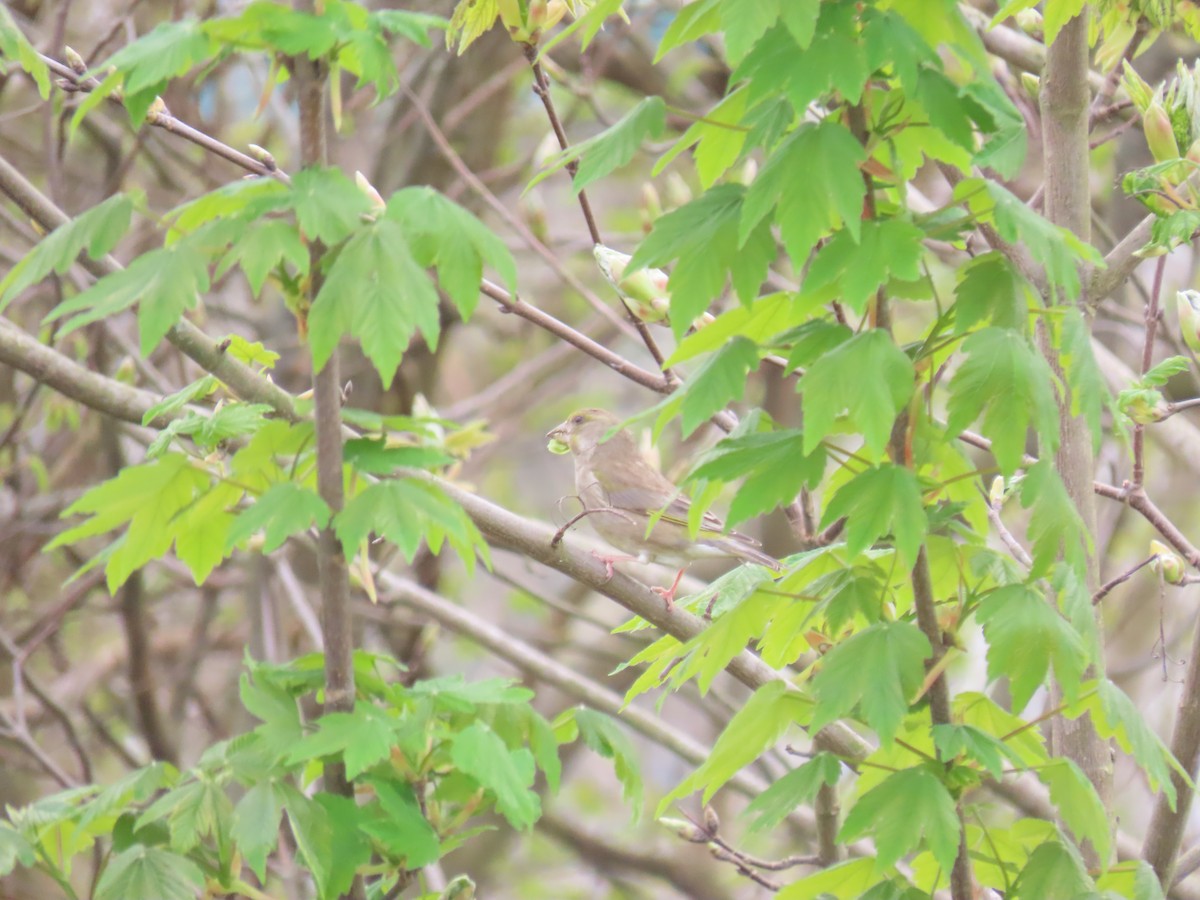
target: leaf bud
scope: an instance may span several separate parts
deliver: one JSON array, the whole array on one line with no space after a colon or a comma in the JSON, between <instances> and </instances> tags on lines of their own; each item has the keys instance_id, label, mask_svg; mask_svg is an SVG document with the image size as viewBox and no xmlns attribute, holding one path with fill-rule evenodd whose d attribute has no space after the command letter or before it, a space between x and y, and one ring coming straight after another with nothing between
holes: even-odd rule
<instances>
[{"instance_id":1,"label":"leaf bud","mask_svg":"<svg viewBox=\"0 0 1200 900\"><path fill-rule=\"evenodd\" d=\"M1026 92L1035 102L1039 101L1040 95L1040 78L1032 73L1026 72L1020 73L1020 82L1023 88Z\"/></svg>"},{"instance_id":2,"label":"leaf bud","mask_svg":"<svg viewBox=\"0 0 1200 900\"><path fill-rule=\"evenodd\" d=\"M1041 37L1044 27L1042 14L1036 9L1031 8L1019 11L1015 17L1015 22L1022 31L1036 37Z\"/></svg>"},{"instance_id":3,"label":"leaf bud","mask_svg":"<svg viewBox=\"0 0 1200 900\"><path fill-rule=\"evenodd\" d=\"M261 146L252 143L248 145L252 156L266 168L271 171L275 171L278 167L275 159L271 153Z\"/></svg>"},{"instance_id":4,"label":"leaf bud","mask_svg":"<svg viewBox=\"0 0 1200 900\"><path fill-rule=\"evenodd\" d=\"M1178 159L1180 154L1171 121L1164 109L1158 101L1154 99L1144 113L1142 121L1143 129L1147 144L1155 160L1161 162Z\"/></svg>"},{"instance_id":5,"label":"leaf bud","mask_svg":"<svg viewBox=\"0 0 1200 900\"><path fill-rule=\"evenodd\" d=\"M1184 564L1183 559L1165 545L1153 539L1150 543L1150 551L1155 557L1153 567L1162 574L1165 581L1171 584L1181 584L1184 579Z\"/></svg>"},{"instance_id":6,"label":"leaf bud","mask_svg":"<svg viewBox=\"0 0 1200 900\"><path fill-rule=\"evenodd\" d=\"M65 46L64 51L64 55L68 64L76 74L81 75L87 71L87 66L84 60L80 54L70 46Z\"/></svg>"},{"instance_id":7,"label":"leaf bud","mask_svg":"<svg viewBox=\"0 0 1200 900\"><path fill-rule=\"evenodd\" d=\"M360 191L367 197L371 204L373 211L378 212L386 209L386 203L378 192L362 172L356 170L355 175L355 182Z\"/></svg>"},{"instance_id":8,"label":"leaf bud","mask_svg":"<svg viewBox=\"0 0 1200 900\"><path fill-rule=\"evenodd\" d=\"M1185 343L1194 354L1200 354L1200 292L1189 289L1177 291L1177 307L1181 336Z\"/></svg>"},{"instance_id":9,"label":"leaf bud","mask_svg":"<svg viewBox=\"0 0 1200 900\"><path fill-rule=\"evenodd\" d=\"M664 817L658 819L658 823L672 831L679 837L687 841L695 843L707 843L710 837L689 821Z\"/></svg>"},{"instance_id":10,"label":"leaf bud","mask_svg":"<svg viewBox=\"0 0 1200 900\"><path fill-rule=\"evenodd\" d=\"M703 812L703 818L705 827L710 835L714 836L718 834L720 829L720 819L714 808L710 805L705 805Z\"/></svg>"},{"instance_id":11,"label":"leaf bud","mask_svg":"<svg viewBox=\"0 0 1200 900\"><path fill-rule=\"evenodd\" d=\"M997 509L1003 503L1005 488L1005 479L1001 476L996 476L991 483L988 496L989 505Z\"/></svg>"}]
</instances>

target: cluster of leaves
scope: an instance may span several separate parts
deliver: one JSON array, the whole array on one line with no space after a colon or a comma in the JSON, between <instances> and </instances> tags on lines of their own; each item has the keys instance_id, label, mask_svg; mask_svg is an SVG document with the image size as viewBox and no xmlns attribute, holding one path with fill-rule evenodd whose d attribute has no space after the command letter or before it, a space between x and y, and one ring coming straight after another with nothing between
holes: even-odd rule
<instances>
[{"instance_id":1,"label":"cluster of leaves","mask_svg":"<svg viewBox=\"0 0 1200 900\"><path fill-rule=\"evenodd\" d=\"M262 897L278 878L268 861L284 832L290 837L321 898L342 896L357 873L370 865L374 895L380 896L484 829L477 819L494 811L516 829L529 829L540 815L540 798L532 788L538 770L553 793L560 779L559 747L582 736L587 745L615 761L631 799L640 798L640 786L630 771L628 741L608 718L587 710L569 710L553 725L531 708L531 691L500 679L469 683L458 677L401 684L398 662L359 651L354 660L358 697L353 711L326 714L307 722L303 712L324 684L322 658L314 654L279 667L250 661L240 686L242 703L260 723L248 733L210 747L192 770L182 773L162 762L135 770L108 787L69 790L10 811L0 826L0 877L19 864L36 867L55 879L68 897L75 897L70 875L76 858L92 851L99 838L112 835L94 888L96 900L189 900L197 893ZM339 763L356 789L354 800L315 789L314 780L331 763Z\"/></svg>"},{"instance_id":2,"label":"cluster of leaves","mask_svg":"<svg viewBox=\"0 0 1200 900\"><path fill-rule=\"evenodd\" d=\"M1154 784L1166 788L1174 760L1111 681L1084 682L1097 642L1084 575L1089 540L1049 459L1031 466L1025 454L1030 430L1047 458L1057 449L1059 404L1085 415L1097 442L1107 391L1091 353L1086 325L1073 304L1044 306L1041 294L1067 302L1079 298L1081 264L1102 265L1096 249L1047 221L999 184L974 176L981 167L1011 176L1025 156L1024 122L991 77L980 41L953 3L761 2L699 0L682 8L662 39L658 55L719 30L732 71L727 95L695 123L660 161L659 170L690 148L703 194L656 220L627 268L670 266L671 321L681 342L666 364L700 363L681 388L653 409L657 431L678 416L685 436L743 393L747 376L769 355L797 371L803 428L785 428L754 412L691 469L695 519L732 484L731 525L791 502L803 488L820 498L819 526L845 535L832 546L790 558L781 579L738 569L687 602L714 621L688 642L664 636L629 661L643 670L628 695L695 680L701 691L749 644L773 667L800 666L801 676L762 688L730 723L709 760L664 799L663 806L700 789L706 798L795 725L813 733L838 718L862 723L878 737L880 749L858 776L840 841L873 836L879 858L846 864L795 883L780 896L890 895L895 863L908 856L921 891L944 887L963 832L956 806L970 788L1010 771L1037 771L1069 827L1025 820L965 832L978 881L1008 892L1019 882L1023 896L1039 896L1038 883L1072 884L1072 892L1144 883L1145 870L1113 868L1096 884L1079 861L1082 841L1106 852L1110 839L1102 805L1084 775L1067 760L1052 759L1018 716L1052 673L1073 708L1133 753ZM917 625L911 572L921 556L929 568L940 619L949 637L978 631L986 642L989 679L1007 679L1012 711L977 693L955 697L952 723L933 726L924 696L931 643ZM1030 515L1031 567L987 548L988 512L977 467L955 439L974 424L990 440L995 464ZM549 162L551 170L577 160L576 189L625 165L642 144L663 134L663 101L651 97L603 133ZM930 274L929 241L951 242L981 224L1027 252L1045 279L1039 290L1007 256L987 252L956 270L953 298L943 298ZM779 781L753 808L766 828L839 774L819 758ZM904 184L931 160L961 173L951 206L920 215L906 208ZM873 324L880 297L912 303L924 330L907 344ZM772 265L803 274L799 290L759 295ZM1039 320L1064 367L1065 379L1056 377L1032 338ZM734 301L709 325L687 334L689 324L730 289ZM740 183L743 163L764 160L749 186Z\"/></svg>"}]
</instances>

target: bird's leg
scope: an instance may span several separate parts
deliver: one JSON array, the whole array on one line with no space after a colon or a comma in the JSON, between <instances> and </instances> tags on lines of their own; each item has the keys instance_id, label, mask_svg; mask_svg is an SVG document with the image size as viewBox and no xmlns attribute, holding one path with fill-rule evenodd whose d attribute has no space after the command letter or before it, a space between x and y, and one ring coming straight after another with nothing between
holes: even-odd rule
<instances>
[{"instance_id":1,"label":"bird's leg","mask_svg":"<svg viewBox=\"0 0 1200 900\"><path fill-rule=\"evenodd\" d=\"M614 564L619 562L632 561L640 559L636 556L622 555L604 555L592 549L591 555L604 564L605 568L606 582L612 579L614 575Z\"/></svg>"},{"instance_id":2,"label":"bird's leg","mask_svg":"<svg viewBox=\"0 0 1200 900\"><path fill-rule=\"evenodd\" d=\"M669 588L653 587L650 589L665 600L667 611L674 609L674 597L685 570L686 566L678 571L672 584Z\"/></svg>"}]
</instances>

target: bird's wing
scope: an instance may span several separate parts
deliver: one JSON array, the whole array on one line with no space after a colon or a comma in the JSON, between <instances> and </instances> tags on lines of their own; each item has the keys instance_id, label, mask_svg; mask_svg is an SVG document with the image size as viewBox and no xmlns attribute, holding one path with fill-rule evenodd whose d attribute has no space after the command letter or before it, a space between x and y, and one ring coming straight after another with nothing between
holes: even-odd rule
<instances>
[{"instance_id":1,"label":"bird's wing","mask_svg":"<svg viewBox=\"0 0 1200 900\"><path fill-rule=\"evenodd\" d=\"M606 496L611 507L652 515L663 509L662 520L686 526L691 505L690 500L679 488L640 457L633 458L623 453L620 457L602 461L594 469L596 480ZM707 510L702 518L701 531L721 533L724 529L723 520Z\"/></svg>"}]
</instances>

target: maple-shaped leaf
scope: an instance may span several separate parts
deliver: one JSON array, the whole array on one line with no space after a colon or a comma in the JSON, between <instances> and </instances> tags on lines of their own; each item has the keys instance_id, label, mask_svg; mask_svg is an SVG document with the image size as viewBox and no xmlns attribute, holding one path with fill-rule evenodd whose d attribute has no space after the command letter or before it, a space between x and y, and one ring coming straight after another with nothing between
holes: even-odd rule
<instances>
[{"instance_id":1,"label":"maple-shaped leaf","mask_svg":"<svg viewBox=\"0 0 1200 900\"><path fill-rule=\"evenodd\" d=\"M465 318L469 318L477 306L484 263L496 270L509 290L515 292L517 287L516 263L504 242L468 211L432 188L410 187L397 192L388 200L386 217L401 224L413 256L421 266L436 268L439 284Z\"/></svg>"},{"instance_id":2,"label":"maple-shaped leaf","mask_svg":"<svg viewBox=\"0 0 1200 900\"><path fill-rule=\"evenodd\" d=\"M385 217L362 228L341 248L308 314L309 340L315 369L323 368L343 334L358 338L386 388L391 385L402 356L418 330L432 349L437 345L440 328L437 291L421 264L415 259L402 225Z\"/></svg>"},{"instance_id":3,"label":"maple-shaped leaf","mask_svg":"<svg viewBox=\"0 0 1200 900\"><path fill-rule=\"evenodd\" d=\"M72 266L80 253L85 250L91 259L100 259L112 249L129 228L133 207L141 199L132 194L115 194L57 228L44 238L10 270L0 283L0 312L23 290L40 281L52 272L62 275Z\"/></svg>"},{"instance_id":4,"label":"maple-shaped leaf","mask_svg":"<svg viewBox=\"0 0 1200 900\"><path fill-rule=\"evenodd\" d=\"M822 527L826 527L845 515L847 552L856 556L884 535L890 533L897 550L907 569L915 564L917 553L928 530L928 521L916 475L909 469L891 464L885 464L863 471L841 487L829 502L822 517Z\"/></svg>"},{"instance_id":5,"label":"maple-shaped leaf","mask_svg":"<svg viewBox=\"0 0 1200 900\"><path fill-rule=\"evenodd\" d=\"M769 264L776 258L775 242L766 223L749 230L739 245L738 230L745 190L741 185L723 184L710 189L698 198L658 218L651 231L634 253L625 270L626 278L645 266L659 266L679 260L669 278L671 330L679 337L722 291L728 278L732 278L735 290L743 303L752 303L767 273Z\"/></svg>"},{"instance_id":6,"label":"maple-shaped leaf","mask_svg":"<svg viewBox=\"0 0 1200 900\"><path fill-rule=\"evenodd\" d=\"M876 865L882 869L890 868L904 856L925 844L944 871L951 871L957 853L961 827L954 798L942 781L926 765L894 772L858 799L848 813L838 836L838 841L851 841L866 835L872 835L876 850Z\"/></svg>"},{"instance_id":7,"label":"maple-shaped leaf","mask_svg":"<svg viewBox=\"0 0 1200 900\"><path fill-rule=\"evenodd\" d=\"M1054 376L1045 360L1021 333L989 326L968 337L962 348L966 356L951 380L946 430L956 434L982 416L981 430L992 442L992 451L1002 471L1010 475L1023 464L1028 427L1033 427L1043 442L1043 452L1052 453L1058 442L1058 414L1054 391Z\"/></svg>"},{"instance_id":8,"label":"maple-shaped leaf","mask_svg":"<svg viewBox=\"0 0 1200 900\"><path fill-rule=\"evenodd\" d=\"M1078 691L1081 676L1088 662L1087 648L1078 633L1040 593L1027 585L1015 584L999 588L986 597L980 605L977 615L988 643L988 678L993 679L1008 676L1014 712L1023 709L1036 689L1044 682L1052 664L1060 686L1068 698L1073 698Z\"/></svg>"},{"instance_id":9,"label":"maple-shaped leaf","mask_svg":"<svg viewBox=\"0 0 1200 900\"><path fill-rule=\"evenodd\" d=\"M893 218L862 222L860 236L856 241L847 229L838 230L815 256L803 284L804 293L819 290L828 285L837 285L841 300L860 315L864 313L869 299L890 277L907 281L915 281L922 275L919 265L924 234L918 227L903 219Z\"/></svg>"},{"instance_id":10,"label":"maple-shaped leaf","mask_svg":"<svg viewBox=\"0 0 1200 900\"><path fill-rule=\"evenodd\" d=\"M1030 306L1034 299L1032 288L1004 255L994 251L979 255L959 268L956 295L954 328L955 334L965 334L981 323L990 320L992 325L1025 334Z\"/></svg>"},{"instance_id":11,"label":"maple-shaped leaf","mask_svg":"<svg viewBox=\"0 0 1200 900\"><path fill-rule=\"evenodd\" d=\"M811 727L817 729L858 708L864 721L875 730L884 745L891 742L924 679L924 662L932 653L929 641L915 624L897 621L876 623L838 644L825 656L812 684L818 700Z\"/></svg>"},{"instance_id":12,"label":"maple-shaped leaf","mask_svg":"<svg viewBox=\"0 0 1200 900\"><path fill-rule=\"evenodd\" d=\"M773 208L789 253L797 268L803 268L813 247L833 229L844 225L856 243L860 236L862 208L865 188L859 167L866 159L863 148L845 127L827 119L820 124L804 123L774 152L747 192L738 231L739 243L744 243Z\"/></svg>"},{"instance_id":13,"label":"maple-shaped leaf","mask_svg":"<svg viewBox=\"0 0 1200 900\"><path fill-rule=\"evenodd\" d=\"M510 749L498 735L481 720L451 738L451 757L458 769L494 795L497 809L514 828L525 829L533 825L542 812L538 794L531 790L535 772L534 758L527 748Z\"/></svg>"},{"instance_id":14,"label":"maple-shaped leaf","mask_svg":"<svg viewBox=\"0 0 1200 900\"><path fill-rule=\"evenodd\" d=\"M323 528L329 521L330 511L326 503L313 491L291 482L281 482L273 486L256 500L254 504L240 514L227 535L227 548L232 548L260 530L265 531L264 552L270 552L280 546L292 534L306 530L315 525Z\"/></svg>"},{"instance_id":15,"label":"maple-shaped leaf","mask_svg":"<svg viewBox=\"0 0 1200 900\"><path fill-rule=\"evenodd\" d=\"M872 329L854 337L817 359L796 385L801 394L804 419L804 453L809 455L826 436L833 432L836 419L844 415L849 425L861 432L866 446L873 454L882 454L889 438L896 417L911 397L914 387L913 367L908 357L898 348L886 330Z\"/></svg>"}]
</instances>

